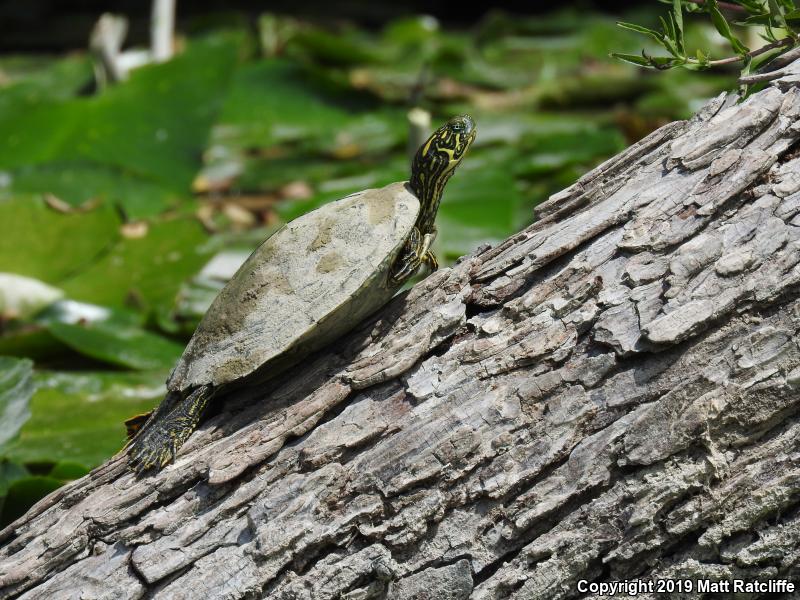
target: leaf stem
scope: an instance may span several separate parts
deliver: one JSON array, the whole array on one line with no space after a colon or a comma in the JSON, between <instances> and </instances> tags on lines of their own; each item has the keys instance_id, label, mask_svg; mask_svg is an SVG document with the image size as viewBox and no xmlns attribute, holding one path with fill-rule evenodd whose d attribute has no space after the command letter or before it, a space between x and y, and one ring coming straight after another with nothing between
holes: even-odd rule
<instances>
[{"instance_id":1,"label":"leaf stem","mask_svg":"<svg viewBox=\"0 0 800 600\"><path fill-rule=\"evenodd\" d=\"M712 61L708 61L705 65L712 67L735 63L741 61L746 57L753 58L776 48L792 45L795 41L792 37L787 37L763 46L755 50L749 52L744 56L738 55ZM688 59L687 63L698 64L701 62L694 59Z\"/></svg>"}]
</instances>

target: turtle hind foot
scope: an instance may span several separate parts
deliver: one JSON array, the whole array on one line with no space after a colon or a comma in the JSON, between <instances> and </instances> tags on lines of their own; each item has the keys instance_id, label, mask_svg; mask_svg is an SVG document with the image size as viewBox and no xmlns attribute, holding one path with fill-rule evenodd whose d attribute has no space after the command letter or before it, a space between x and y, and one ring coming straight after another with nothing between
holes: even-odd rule
<instances>
[{"instance_id":1,"label":"turtle hind foot","mask_svg":"<svg viewBox=\"0 0 800 600\"><path fill-rule=\"evenodd\" d=\"M126 435L128 441L132 440L139 432L152 415L154 411L152 411L136 415L124 421L124 424L126 428Z\"/></svg>"},{"instance_id":2,"label":"turtle hind foot","mask_svg":"<svg viewBox=\"0 0 800 600\"><path fill-rule=\"evenodd\" d=\"M203 412L211 395L211 387L203 386L193 391L179 402L175 408L158 421L149 424L131 441L128 456L129 467L139 475L151 471L158 471L174 460L180 448L198 426Z\"/></svg>"}]
</instances>

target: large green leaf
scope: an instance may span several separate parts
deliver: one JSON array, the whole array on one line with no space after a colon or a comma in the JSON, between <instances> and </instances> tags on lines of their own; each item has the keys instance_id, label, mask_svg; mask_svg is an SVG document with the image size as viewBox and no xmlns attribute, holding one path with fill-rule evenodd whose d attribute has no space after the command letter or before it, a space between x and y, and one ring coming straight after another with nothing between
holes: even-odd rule
<instances>
[{"instance_id":1,"label":"large green leaf","mask_svg":"<svg viewBox=\"0 0 800 600\"><path fill-rule=\"evenodd\" d=\"M117 238L120 219L109 203L104 203L86 213L63 213L52 209L39 197L21 196L6 201L0 200L0 222L7 224L0 236L0 271L10 272L28 276L56 285L66 277L85 267L97 258Z\"/></svg>"},{"instance_id":2,"label":"large green leaf","mask_svg":"<svg viewBox=\"0 0 800 600\"><path fill-rule=\"evenodd\" d=\"M31 417L22 428L18 437L7 445L4 452L9 459L24 464L69 461L91 468L101 463L120 449L125 443L124 419L150 409L165 392L166 370L138 373L114 372L40 372L35 375L37 390L30 403Z\"/></svg>"},{"instance_id":3,"label":"large green leaf","mask_svg":"<svg viewBox=\"0 0 800 600\"><path fill-rule=\"evenodd\" d=\"M17 435L18 431L30 416L29 401L34 392L33 373L33 363L29 360L0 356L0 450Z\"/></svg>"},{"instance_id":4,"label":"large green leaf","mask_svg":"<svg viewBox=\"0 0 800 600\"><path fill-rule=\"evenodd\" d=\"M51 194L71 206L78 208L102 199L112 202L120 207L128 220L135 220L154 217L179 201L180 196L169 189L147 179L135 176L128 172L114 167L78 162L80 163L54 163L22 167L8 174L11 180L10 189L12 193L42 193Z\"/></svg>"},{"instance_id":5,"label":"large green leaf","mask_svg":"<svg viewBox=\"0 0 800 600\"><path fill-rule=\"evenodd\" d=\"M236 45L224 38L211 38L191 45L186 52L166 63L144 67L133 72L130 80L91 100L88 106L88 121L72 139L73 148L65 149L65 158L77 155L102 163L113 165L160 181L176 190L188 190L200 163L200 154L206 142L210 128L221 104L236 57Z\"/></svg>"},{"instance_id":6,"label":"large green leaf","mask_svg":"<svg viewBox=\"0 0 800 600\"><path fill-rule=\"evenodd\" d=\"M173 366L181 354L183 346L156 334L134 327L126 327L112 321L83 324L74 324L54 322L48 326L50 333L57 339L79 353L110 364L138 370L167 369Z\"/></svg>"},{"instance_id":7,"label":"large green leaf","mask_svg":"<svg viewBox=\"0 0 800 600\"><path fill-rule=\"evenodd\" d=\"M61 287L70 298L105 306L134 308L147 311L152 310L165 314L171 310L182 282L196 273L210 256L213 251L203 245L208 238L200 224L193 219L181 218L154 223L143 237L136 239L121 238L101 259L63 283Z\"/></svg>"},{"instance_id":8,"label":"large green leaf","mask_svg":"<svg viewBox=\"0 0 800 600\"><path fill-rule=\"evenodd\" d=\"M0 86L3 96L10 95L45 98L69 98L91 83L93 76L91 60L87 54L71 54L64 57L56 57L48 55L21 54L0 56Z\"/></svg>"},{"instance_id":9,"label":"large green leaf","mask_svg":"<svg viewBox=\"0 0 800 600\"><path fill-rule=\"evenodd\" d=\"M236 45L226 38L216 37L190 44L186 52L169 62L144 67L133 72L129 80L96 97L65 100L13 95L0 100L0 168L16 168L34 164L82 159L119 168L139 176L158 181L176 191L187 190L200 164L200 155L227 86L236 58Z\"/></svg>"},{"instance_id":10,"label":"large green leaf","mask_svg":"<svg viewBox=\"0 0 800 600\"><path fill-rule=\"evenodd\" d=\"M281 141L302 139L309 137L330 137L361 110L372 107L372 103L363 96L324 88L314 81L308 71L285 59L263 59L242 67L236 73L215 134L216 140L245 147L264 147Z\"/></svg>"}]
</instances>

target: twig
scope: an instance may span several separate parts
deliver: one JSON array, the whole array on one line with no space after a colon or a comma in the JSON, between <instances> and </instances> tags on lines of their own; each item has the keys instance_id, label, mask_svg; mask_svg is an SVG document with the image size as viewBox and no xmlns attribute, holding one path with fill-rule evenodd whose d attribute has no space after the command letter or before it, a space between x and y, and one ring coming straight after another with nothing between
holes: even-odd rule
<instances>
[{"instance_id":1,"label":"twig","mask_svg":"<svg viewBox=\"0 0 800 600\"><path fill-rule=\"evenodd\" d=\"M793 62L800 57L800 47L796 47L774 58L769 64L764 66L763 71L773 71L786 66Z\"/></svg>"},{"instance_id":2,"label":"twig","mask_svg":"<svg viewBox=\"0 0 800 600\"><path fill-rule=\"evenodd\" d=\"M770 81L781 78L790 72L786 67L797 59L800 59L800 47L796 47L777 57L757 73L740 77L737 82L741 85L746 85Z\"/></svg>"},{"instance_id":3,"label":"twig","mask_svg":"<svg viewBox=\"0 0 800 600\"><path fill-rule=\"evenodd\" d=\"M760 55L777 48L794 44L795 40L789 37L787 37L763 46L746 54L747 57L752 58ZM708 66L712 67L735 63L743 60L744 56L737 55L721 59L706 62ZM693 64L700 64L700 61L694 59L690 59L686 62Z\"/></svg>"}]
</instances>

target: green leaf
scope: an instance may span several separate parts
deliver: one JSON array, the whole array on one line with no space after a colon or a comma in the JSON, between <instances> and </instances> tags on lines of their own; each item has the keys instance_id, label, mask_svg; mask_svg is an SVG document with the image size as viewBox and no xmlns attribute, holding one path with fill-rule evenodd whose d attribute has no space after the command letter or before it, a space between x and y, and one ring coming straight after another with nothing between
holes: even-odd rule
<instances>
[{"instance_id":1,"label":"green leaf","mask_svg":"<svg viewBox=\"0 0 800 600\"><path fill-rule=\"evenodd\" d=\"M112 167L158 182L176 193L187 191L200 164L200 156L220 105L236 60L236 46L228 39L211 38L191 43L185 52L169 62L143 67L132 72L129 80L110 89L98 96L65 100L36 97L0 97L0 168L13 169L42 163L88 161Z\"/></svg>"},{"instance_id":2,"label":"green leaf","mask_svg":"<svg viewBox=\"0 0 800 600\"><path fill-rule=\"evenodd\" d=\"M34 392L33 373L33 363L29 360L0 356L0 450L17 435L20 429L30 416L29 401Z\"/></svg>"},{"instance_id":3,"label":"green leaf","mask_svg":"<svg viewBox=\"0 0 800 600\"><path fill-rule=\"evenodd\" d=\"M0 240L0 271L29 276L57 286L63 279L90 264L116 239L120 220L110 203L105 203L85 213L63 213L52 209L39 197L19 196L6 201L0 200L0 223L13 223L13 227L4 227Z\"/></svg>"},{"instance_id":4,"label":"green leaf","mask_svg":"<svg viewBox=\"0 0 800 600\"><path fill-rule=\"evenodd\" d=\"M37 390L30 402L31 416L20 431L18 438L9 443L4 451L10 460L25 464L70 461L89 469L99 465L123 447L126 437L123 422L130 416L150 410L165 393L164 381L168 371L134 372L100 372L82 371L77 373L55 372L38 372L35 376Z\"/></svg>"},{"instance_id":5,"label":"green leaf","mask_svg":"<svg viewBox=\"0 0 800 600\"><path fill-rule=\"evenodd\" d=\"M673 0L673 4L672 17L675 25L676 35L676 41L677 47L681 55L685 54L684 35L682 9L682 0Z\"/></svg>"},{"instance_id":6,"label":"green leaf","mask_svg":"<svg viewBox=\"0 0 800 600\"><path fill-rule=\"evenodd\" d=\"M125 327L113 322L101 322L86 324L72 324L55 322L48 325L48 329L53 336L68 346L85 355L110 364L138 370L167 369L173 366L182 353L183 346L156 334L132 327Z\"/></svg>"},{"instance_id":7,"label":"green leaf","mask_svg":"<svg viewBox=\"0 0 800 600\"><path fill-rule=\"evenodd\" d=\"M591 126L585 125L582 129L574 132L564 132L556 134L537 134L526 138L521 146L525 150L515 159L511 156L509 160L512 172L518 177L539 178L561 171L570 166L583 165L587 168L625 148L625 140L616 128Z\"/></svg>"},{"instance_id":8,"label":"green leaf","mask_svg":"<svg viewBox=\"0 0 800 600\"><path fill-rule=\"evenodd\" d=\"M762 25L767 26L774 25L774 22L769 13L762 13L760 14L752 15L742 20L736 22L737 24L746 26L753 25Z\"/></svg>"},{"instance_id":9,"label":"green leaf","mask_svg":"<svg viewBox=\"0 0 800 600\"><path fill-rule=\"evenodd\" d=\"M17 481L28 477L29 473L25 467L21 465L8 460L4 458L0 458L0 528L6 524L2 521L2 516L8 491L12 484Z\"/></svg>"},{"instance_id":10,"label":"green leaf","mask_svg":"<svg viewBox=\"0 0 800 600\"><path fill-rule=\"evenodd\" d=\"M46 359L66 352L67 348L42 328L25 323L18 327L10 327L0 335L0 354L28 358L36 360Z\"/></svg>"},{"instance_id":11,"label":"green leaf","mask_svg":"<svg viewBox=\"0 0 800 600\"><path fill-rule=\"evenodd\" d=\"M11 184L9 188L12 194L46 193L56 197L72 207L79 208L101 199L114 203L122 210L128 220L137 220L154 217L180 201L181 195L151 180L133 175L129 172L116 168L84 162L68 162L26 166L10 172Z\"/></svg>"},{"instance_id":12,"label":"green leaf","mask_svg":"<svg viewBox=\"0 0 800 600\"><path fill-rule=\"evenodd\" d=\"M615 53L611 53L610 56L617 59L639 66L648 67L652 67L651 61L648 59L636 54Z\"/></svg>"},{"instance_id":13,"label":"green leaf","mask_svg":"<svg viewBox=\"0 0 800 600\"><path fill-rule=\"evenodd\" d=\"M659 44L663 45L664 39L664 34L656 30L633 23L623 22L616 22L619 27L647 35Z\"/></svg>"},{"instance_id":14,"label":"green leaf","mask_svg":"<svg viewBox=\"0 0 800 600\"><path fill-rule=\"evenodd\" d=\"M720 11L718 5L717 0L707 0L706 7L712 19L714 26L721 35L730 42L734 50L738 54L743 55L749 52L748 48L733 34L727 21Z\"/></svg>"},{"instance_id":15,"label":"green leaf","mask_svg":"<svg viewBox=\"0 0 800 600\"><path fill-rule=\"evenodd\" d=\"M83 465L74 461L62 460L55 464L55 465L48 474L49 477L61 480L65 482L77 479L86 475L90 471Z\"/></svg>"},{"instance_id":16,"label":"green leaf","mask_svg":"<svg viewBox=\"0 0 800 600\"><path fill-rule=\"evenodd\" d=\"M144 320L143 314L76 302L69 300L59 300L37 314L32 321L11 322L0 337L0 354L22 356L38 360L50 360L54 358L62 358L74 353L74 350L59 340L47 329L51 323L90 323L98 321L105 321L126 328L141 326Z\"/></svg>"},{"instance_id":17,"label":"green leaf","mask_svg":"<svg viewBox=\"0 0 800 600\"><path fill-rule=\"evenodd\" d=\"M745 8L750 14L757 14L764 11L763 0L738 0L738 4Z\"/></svg>"},{"instance_id":18,"label":"green leaf","mask_svg":"<svg viewBox=\"0 0 800 600\"><path fill-rule=\"evenodd\" d=\"M290 56L299 54L316 62L331 65L344 65L365 64L382 61L385 57L379 52L380 47L364 39L355 30L348 30L332 33L319 28L305 27L294 34L288 42L286 50Z\"/></svg>"},{"instance_id":19,"label":"green leaf","mask_svg":"<svg viewBox=\"0 0 800 600\"><path fill-rule=\"evenodd\" d=\"M87 53L72 53L66 56L57 58L47 55L38 55L30 54L8 55L0 57L0 71L3 76L3 97L11 96L33 98L53 98L66 99L74 96L93 81L93 73L91 59Z\"/></svg>"},{"instance_id":20,"label":"green leaf","mask_svg":"<svg viewBox=\"0 0 800 600\"><path fill-rule=\"evenodd\" d=\"M658 17L665 31L665 35L662 44L669 53L676 57L682 57L682 54L679 50L677 43L675 27L671 13L666 18Z\"/></svg>"},{"instance_id":21,"label":"green leaf","mask_svg":"<svg viewBox=\"0 0 800 600\"><path fill-rule=\"evenodd\" d=\"M308 71L285 59L274 58L258 61L240 68L236 73L214 136L216 141L245 148L266 147L279 142L306 139L332 139L340 128L363 109L376 107L368 96L323 87L311 77Z\"/></svg>"},{"instance_id":22,"label":"green leaf","mask_svg":"<svg viewBox=\"0 0 800 600\"><path fill-rule=\"evenodd\" d=\"M653 67L660 70L664 70L685 64L685 60L681 58L670 57L650 56L643 54L650 62Z\"/></svg>"},{"instance_id":23,"label":"green leaf","mask_svg":"<svg viewBox=\"0 0 800 600\"><path fill-rule=\"evenodd\" d=\"M131 308L146 312L154 311L168 315L174 304L177 292L183 281L194 275L214 251L205 246L208 236L199 223L193 219L183 218L154 223L149 228L146 235L137 239L121 238L109 251L87 268L82 270L60 286L71 299L110 307Z\"/></svg>"},{"instance_id":24,"label":"green leaf","mask_svg":"<svg viewBox=\"0 0 800 600\"><path fill-rule=\"evenodd\" d=\"M788 12L784 15L784 19L788 22L789 21L796 21L800 20L800 9L795 9Z\"/></svg>"},{"instance_id":25,"label":"green leaf","mask_svg":"<svg viewBox=\"0 0 800 600\"><path fill-rule=\"evenodd\" d=\"M776 0L768 0L768 5L770 10L770 14L777 24L777 26L786 29L790 29L784 17L784 9L780 6Z\"/></svg>"},{"instance_id":26,"label":"green leaf","mask_svg":"<svg viewBox=\"0 0 800 600\"><path fill-rule=\"evenodd\" d=\"M663 30L665 34L665 41L674 41L676 38L675 26L670 14L668 14L666 19L663 17L659 16L659 20L661 23Z\"/></svg>"}]
</instances>

